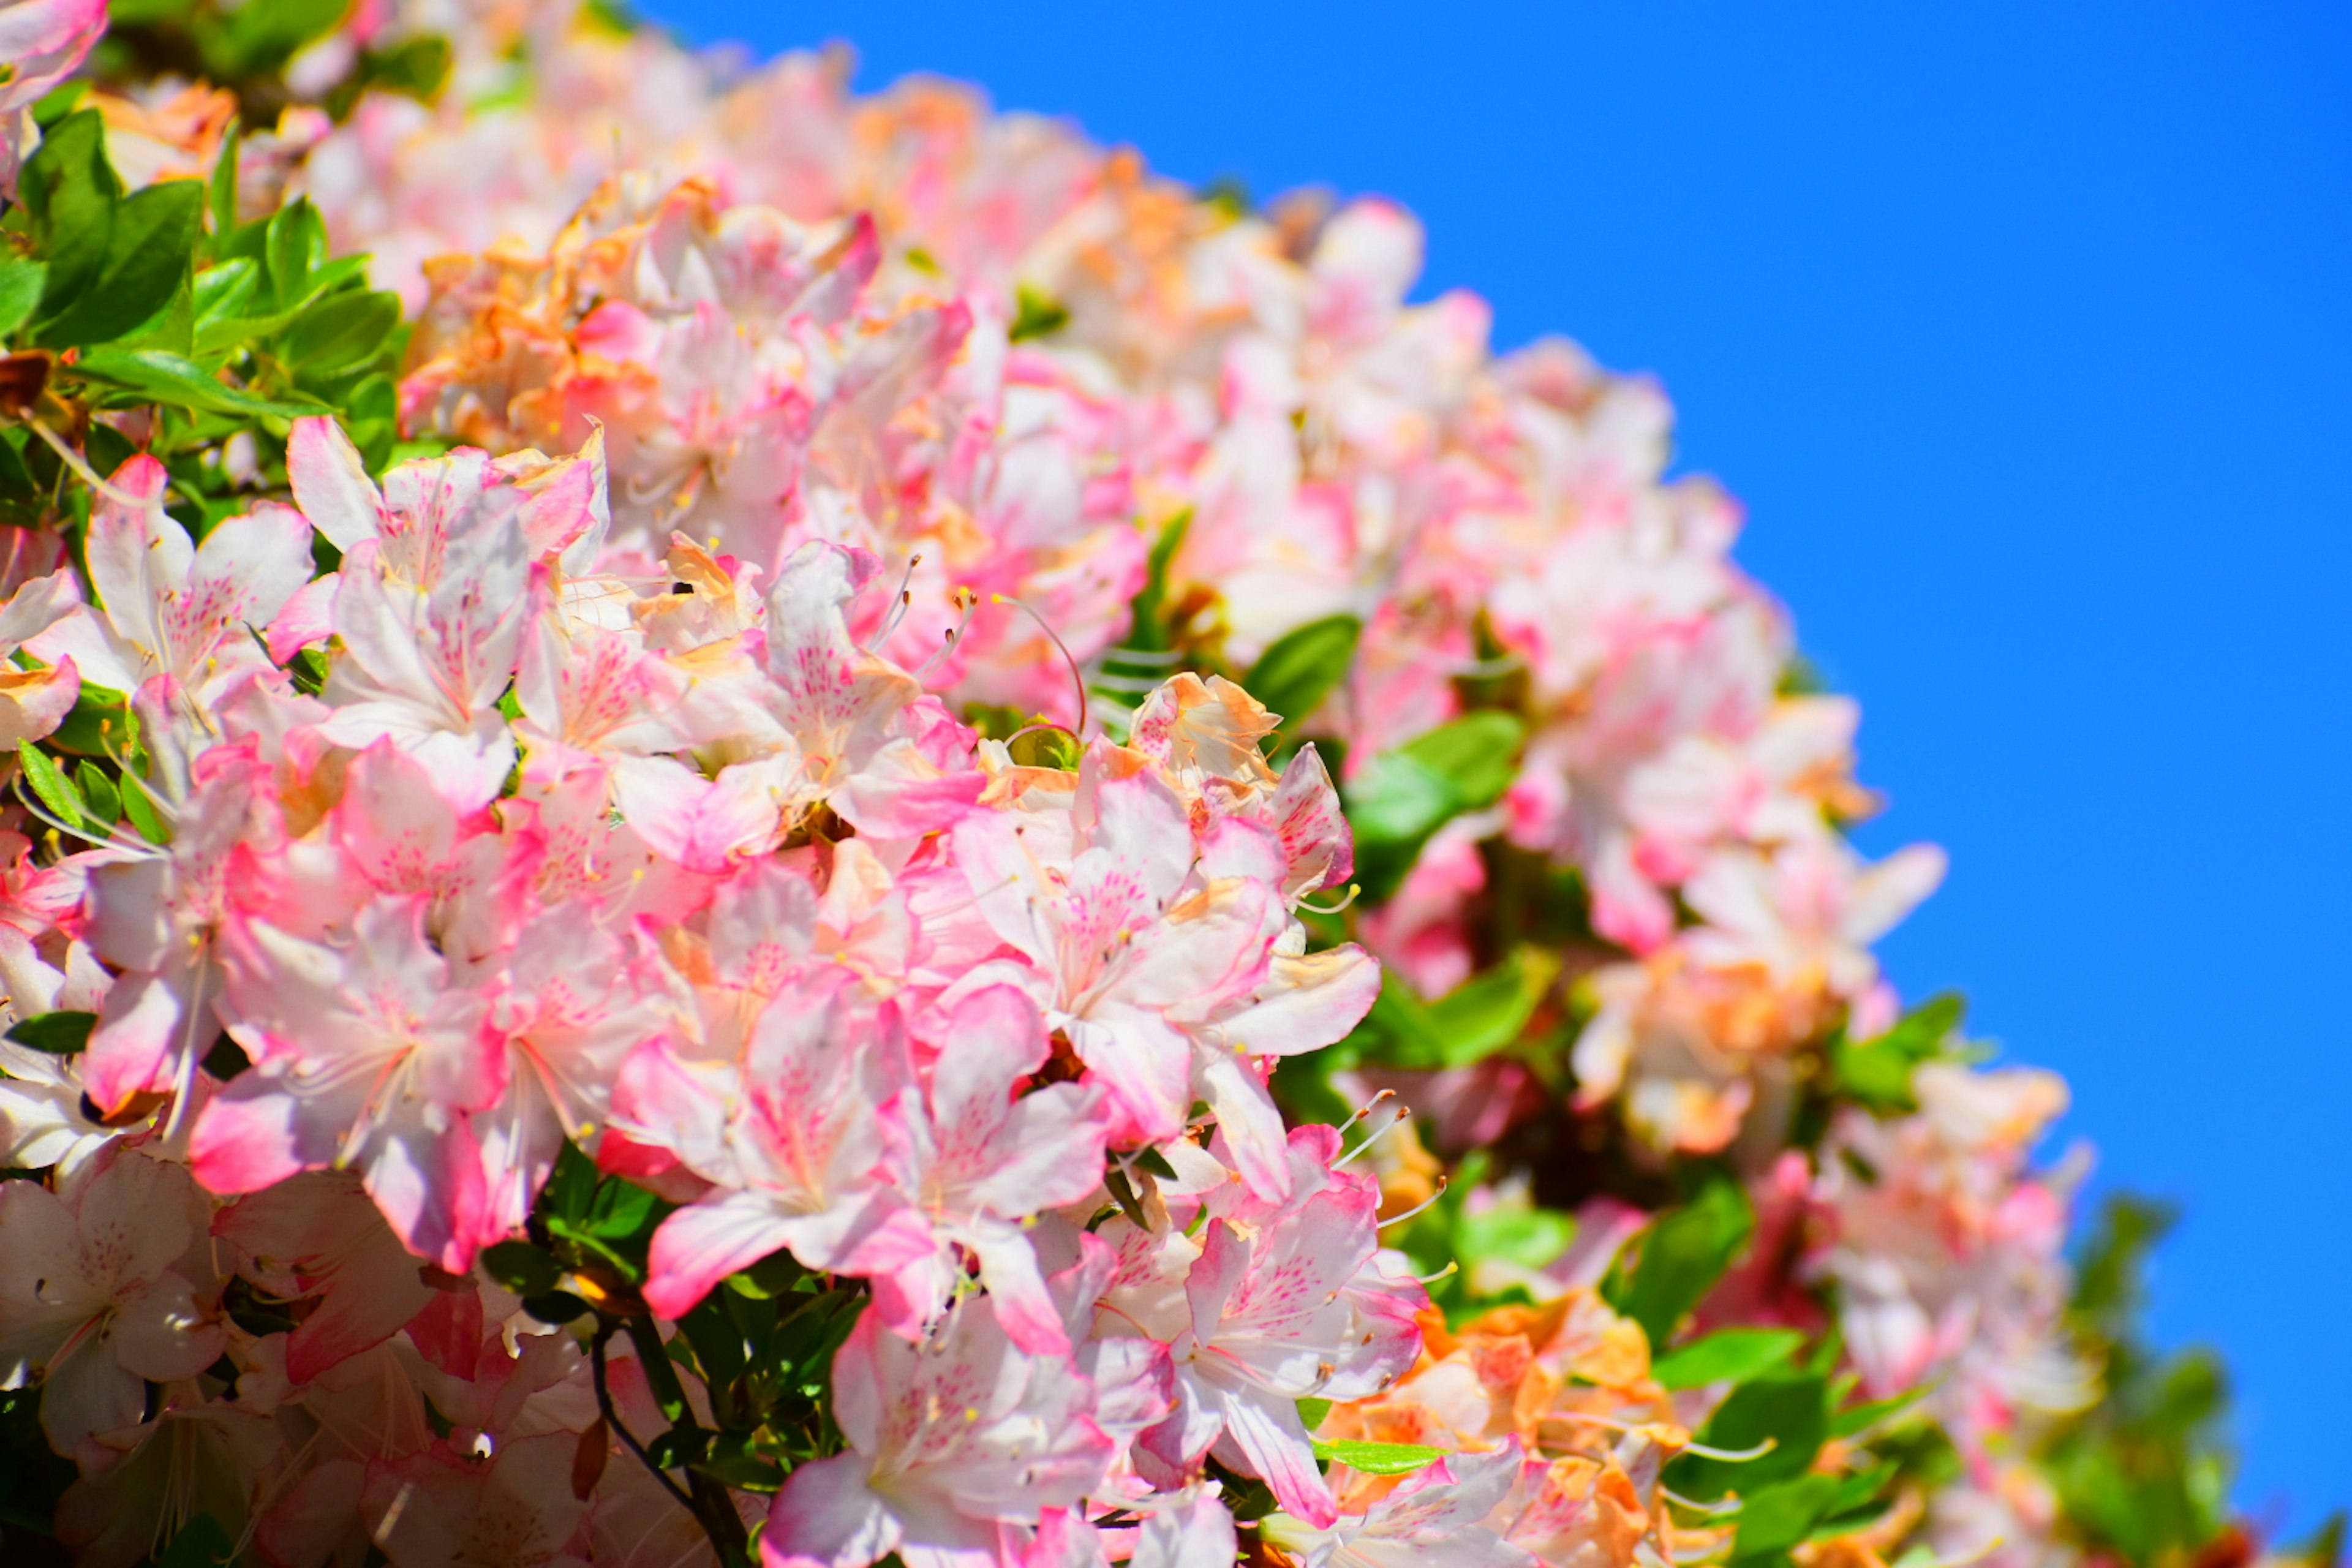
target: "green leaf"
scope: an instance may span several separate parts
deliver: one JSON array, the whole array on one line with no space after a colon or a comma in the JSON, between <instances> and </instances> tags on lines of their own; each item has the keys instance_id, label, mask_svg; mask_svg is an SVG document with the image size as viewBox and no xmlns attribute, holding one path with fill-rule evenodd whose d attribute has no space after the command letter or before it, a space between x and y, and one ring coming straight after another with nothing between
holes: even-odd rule
<instances>
[{"instance_id":1,"label":"green leaf","mask_svg":"<svg viewBox=\"0 0 2352 1568\"><path fill-rule=\"evenodd\" d=\"M1188 535L1193 514L1189 509L1176 514L1160 527L1148 553L1146 582L1133 601L1128 647L1145 651L1165 651L1171 646L1166 623L1168 578L1172 562Z\"/></svg>"},{"instance_id":2,"label":"green leaf","mask_svg":"<svg viewBox=\"0 0 2352 1568\"><path fill-rule=\"evenodd\" d=\"M730 1447L728 1435L722 1435L713 1452L693 1465L691 1468L733 1489L761 1493L773 1493L781 1489L786 1472L776 1460L764 1457L738 1441Z\"/></svg>"},{"instance_id":3,"label":"green leaf","mask_svg":"<svg viewBox=\"0 0 2352 1568\"><path fill-rule=\"evenodd\" d=\"M1472 713L1430 731L1402 748L1405 754L1448 779L1458 795L1464 810L1482 810L1498 800L1517 773L1517 754L1525 737L1525 723L1511 714L1489 710Z\"/></svg>"},{"instance_id":4,"label":"green leaf","mask_svg":"<svg viewBox=\"0 0 2352 1568\"><path fill-rule=\"evenodd\" d=\"M1494 804L1513 779L1526 728L1514 715L1481 710L1438 728L1400 749L1374 756L1344 792L1348 816L1356 831L1357 871L1368 900L1377 903L1393 893L1431 835L1457 815Z\"/></svg>"},{"instance_id":5,"label":"green leaf","mask_svg":"<svg viewBox=\"0 0 2352 1568\"><path fill-rule=\"evenodd\" d=\"M1370 846L1410 846L1416 854L1420 845L1462 808L1462 796L1444 774L1400 751L1375 755L1347 791L1347 815L1355 833L1359 854Z\"/></svg>"},{"instance_id":6,"label":"green leaf","mask_svg":"<svg viewBox=\"0 0 2352 1568\"><path fill-rule=\"evenodd\" d=\"M322 219L306 196L281 209L268 224L265 256L277 308L286 310L300 303L311 293L311 272L325 264L330 250Z\"/></svg>"},{"instance_id":7,"label":"green leaf","mask_svg":"<svg viewBox=\"0 0 2352 1568\"><path fill-rule=\"evenodd\" d=\"M46 741L51 748L86 757L107 757L123 752L130 744L131 720L125 694L85 680L76 705L58 729Z\"/></svg>"},{"instance_id":8,"label":"green leaf","mask_svg":"<svg viewBox=\"0 0 2352 1568\"><path fill-rule=\"evenodd\" d=\"M1017 308L1016 316L1009 330L1009 340L1016 343L1050 334L1066 324L1071 317L1068 310L1056 300L1028 284L1021 283L1016 291Z\"/></svg>"},{"instance_id":9,"label":"green leaf","mask_svg":"<svg viewBox=\"0 0 2352 1568\"><path fill-rule=\"evenodd\" d=\"M196 319L200 327L208 328L217 322L231 320L251 301L261 280L261 266L251 258L233 257L196 273L194 285Z\"/></svg>"},{"instance_id":10,"label":"green leaf","mask_svg":"<svg viewBox=\"0 0 2352 1568\"><path fill-rule=\"evenodd\" d=\"M194 361L160 350L101 349L84 354L72 368L74 374L136 393L154 402L207 412L250 416L270 416L290 418L327 412L327 405L311 399L268 398L229 385L206 374Z\"/></svg>"},{"instance_id":11,"label":"green leaf","mask_svg":"<svg viewBox=\"0 0 2352 1568\"><path fill-rule=\"evenodd\" d=\"M36 335L47 346L87 345L110 342L129 332L165 308L187 275L201 224L205 189L194 181L174 180L146 187L115 207L102 265L95 279L43 321Z\"/></svg>"},{"instance_id":12,"label":"green leaf","mask_svg":"<svg viewBox=\"0 0 2352 1568\"><path fill-rule=\"evenodd\" d=\"M1543 1269L1562 1256L1573 1242L1577 1228L1574 1217L1552 1209L1499 1204L1478 1212L1464 1212L1454 1230L1455 1247L1465 1268L1491 1259L1526 1269Z\"/></svg>"},{"instance_id":13,"label":"green leaf","mask_svg":"<svg viewBox=\"0 0 2352 1568\"><path fill-rule=\"evenodd\" d=\"M1828 1390L1825 1379L1811 1375L1765 1377L1741 1384L1723 1402L1698 1434L1699 1441L1711 1448L1736 1453L1765 1449L1752 1458L1732 1461L1687 1453L1672 1461L1665 1472L1665 1486L1685 1496L1710 1501L1734 1489L1749 1498L1772 1483L1805 1474L1822 1447L1828 1432Z\"/></svg>"},{"instance_id":14,"label":"green leaf","mask_svg":"<svg viewBox=\"0 0 2352 1568\"><path fill-rule=\"evenodd\" d=\"M1874 1426L1915 1405L1933 1390L1933 1383L1925 1383L1885 1399L1861 1404L1837 1412L1831 1423L1832 1435L1840 1437L1854 1436Z\"/></svg>"},{"instance_id":15,"label":"green leaf","mask_svg":"<svg viewBox=\"0 0 2352 1568\"><path fill-rule=\"evenodd\" d=\"M564 1270L557 1259L529 1241L510 1240L493 1245L481 1253L482 1266L490 1278L520 1298L541 1297L554 1289Z\"/></svg>"},{"instance_id":16,"label":"green leaf","mask_svg":"<svg viewBox=\"0 0 2352 1568\"><path fill-rule=\"evenodd\" d=\"M39 261L17 257L0 251L0 338L15 331L31 316L41 297L47 274L47 265Z\"/></svg>"},{"instance_id":17,"label":"green leaf","mask_svg":"<svg viewBox=\"0 0 2352 1568\"><path fill-rule=\"evenodd\" d=\"M98 277L107 258L121 184L105 158L103 123L95 110L74 111L50 129L20 174L19 192L48 268L37 316L45 318L61 311Z\"/></svg>"},{"instance_id":18,"label":"green leaf","mask_svg":"<svg viewBox=\"0 0 2352 1568\"><path fill-rule=\"evenodd\" d=\"M1612 1306L1641 1325L1654 1346L1667 1343L1675 1331L1745 1248L1756 1225L1753 1210L1738 1184L1726 1177L1711 1181L1693 1201L1657 1218L1631 1246L1638 1251L1630 1271L1613 1272L1602 1289Z\"/></svg>"},{"instance_id":19,"label":"green leaf","mask_svg":"<svg viewBox=\"0 0 2352 1568\"><path fill-rule=\"evenodd\" d=\"M110 779L89 760L84 759L76 769L73 777L97 824L106 826L119 821L121 816L120 795Z\"/></svg>"},{"instance_id":20,"label":"green leaf","mask_svg":"<svg viewBox=\"0 0 2352 1568\"><path fill-rule=\"evenodd\" d=\"M1469 979L1428 1006L1428 1025L1442 1044L1439 1066L1449 1068L1469 1066L1518 1041L1559 973L1559 960L1537 949L1516 950L1499 964Z\"/></svg>"},{"instance_id":21,"label":"green leaf","mask_svg":"<svg viewBox=\"0 0 2352 1568\"><path fill-rule=\"evenodd\" d=\"M559 1326L575 1321L592 1311L587 1303L580 1298L567 1291L553 1290L525 1298L520 1303L523 1310L540 1321Z\"/></svg>"},{"instance_id":22,"label":"green leaf","mask_svg":"<svg viewBox=\"0 0 2352 1568\"><path fill-rule=\"evenodd\" d=\"M371 86L430 103L437 98L448 79L452 61L449 43L439 36L426 35L408 39L392 50L368 56L364 68Z\"/></svg>"},{"instance_id":23,"label":"green leaf","mask_svg":"<svg viewBox=\"0 0 2352 1568\"><path fill-rule=\"evenodd\" d=\"M237 227L236 203L241 147L241 124L233 119L227 126L209 184L207 200L212 229L211 255L220 256L220 248Z\"/></svg>"},{"instance_id":24,"label":"green leaf","mask_svg":"<svg viewBox=\"0 0 2352 1568\"><path fill-rule=\"evenodd\" d=\"M1891 1505L1892 1499L1884 1495L1904 1468L1900 1461L1890 1459L1867 1470L1852 1473L1841 1479L1812 1533L1816 1540L1836 1533L1847 1533L1871 1521Z\"/></svg>"},{"instance_id":25,"label":"green leaf","mask_svg":"<svg viewBox=\"0 0 2352 1568\"><path fill-rule=\"evenodd\" d=\"M1662 1386L1671 1390L1698 1388L1711 1384L1744 1382L1786 1363L1803 1342L1803 1335L1794 1330L1761 1328L1733 1328L1722 1330L1672 1350L1654 1361L1652 1373Z\"/></svg>"},{"instance_id":26,"label":"green leaf","mask_svg":"<svg viewBox=\"0 0 2352 1568\"><path fill-rule=\"evenodd\" d=\"M1947 1045L1960 1025L1966 1004L1956 993L1932 998L1908 1013L1888 1031L1865 1042L1852 1042L1841 1033L1831 1041L1831 1063L1839 1089L1868 1109L1883 1114L1906 1113L1917 1108L1910 1085L1915 1068L1945 1053Z\"/></svg>"},{"instance_id":27,"label":"green leaf","mask_svg":"<svg viewBox=\"0 0 2352 1568\"><path fill-rule=\"evenodd\" d=\"M1446 1457L1446 1450L1417 1445L1346 1440L1328 1443L1317 1439L1312 1446L1317 1458L1327 1462L1336 1461L1366 1475L1384 1476L1412 1473Z\"/></svg>"},{"instance_id":28,"label":"green leaf","mask_svg":"<svg viewBox=\"0 0 2352 1568\"><path fill-rule=\"evenodd\" d=\"M1075 733L1057 726L1045 725L1018 733L1008 744L1008 752L1014 763L1021 766L1076 771L1082 762L1083 749Z\"/></svg>"},{"instance_id":29,"label":"green leaf","mask_svg":"<svg viewBox=\"0 0 2352 1568\"><path fill-rule=\"evenodd\" d=\"M97 1019L96 1014L76 1011L51 1011L21 1019L7 1031L6 1038L45 1053L62 1057L78 1054L85 1049Z\"/></svg>"},{"instance_id":30,"label":"green leaf","mask_svg":"<svg viewBox=\"0 0 2352 1568\"><path fill-rule=\"evenodd\" d=\"M677 1322L690 1346L706 1385L718 1389L732 1383L748 1367L751 1354L743 1334L728 1314L726 1295L716 1290L708 1294Z\"/></svg>"},{"instance_id":31,"label":"green leaf","mask_svg":"<svg viewBox=\"0 0 2352 1568\"><path fill-rule=\"evenodd\" d=\"M399 322L401 310L398 296L382 292L357 292L329 296L304 310L282 334L285 359L306 372L324 374L355 366L375 354Z\"/></svg>"},{"instance_id":32,"label":"green leaf","mask_svg":"<svg viewBox=\"0 0 2352 1568\"><path fill-rule=\"evenodd\" d=\"M91 84L86 78L76 78L61 83L48 91L32 106L31 116L35 123L46 132L61 119L79 107ZM124 7L121 0L109 6L110 20L117 20Z\"/></svg>"},{"instance_id":33,"label":"green leaf","mask_svg":"<svg viewBox=\"0 0 2352 1568\"><path fill-rule=\"evenodd\" d=\"M1301 1421L1311 1435L1327 1417L1333 1404L1331 1400L1321 1398L1304 1398L1296 1402Z\"/></svg>"},{"instance_id":34,"label":"green leaf","mask_svg":"<svg viewBox=\"0 0 2352 1568\"><path fill-rule=\"evenodd\" d=\"M1808 1473L1780 1485L1752 1491L1742 1489L1743 1507L1738 1514L1732 1556L1734 1562L1785 1552L1806 1539L1817 1521L1826 1516L1841 1485L1838 1477Z\"/></svg>"},{"instance_id":35,"label":"green leaf","mask_svg":"<svg viewBox=\"0 0 2352 1568\"><path fill-rule=\"evenodd\" d=\"M269 0L266 3L221 7L197 35L209 72L217 79L273 74L303 47L323 36L349 10L347 0Z\"/></svg>"},{"instance_id":36,"label":"green leaf","mask_svg":"<svg viewBox=\"0 0 2352 1568\"><path fill-rule=\"evenodd\" d=\"M1249 693L1284 721L1286 737L1313 717L1328 696L1347 677L1360 638L1362 624L1355 616L1339 615L1306 624L1286 634L1267 647L1242 681Z\"/></svg>"},{"instance_id":37,"label":"green leaf","mask_svg":"<svg viewBox=\"0 0 2352 1568\"><path fill-rule=\"evenodd\" d=\"M29 743L19 748L19 759L27 782L37 797L69 830L81 834L86 830L89 809L73 784L46 754Z\"/></svg>"},{"instance_id":38,"label":"green leaf","mask_svg":"<svg viewBox=\"0 0 2352 1568\"><path fill-rule=\"evenodd\" d=\"M807 1277L807 1272L788 1251L779 1250L750 1267L728 1277L726 1283L738 1293L755 1300L769 1300L789 1293L798 1282Z\"/></svg>"},{"instance_id":39,"label":"green leaf","mask_svg":"<svg viewBox=\"0 0 2352 1568\"><path fill-rule=\"evenodd\" d=\"M225 1528L208 1515L199 1515L184 1525L167 1546L153 1558L154 1568L218 1568L232 1562L236 1555L236 1544Z\"/></svg>"},{"instance_id":40,"label":"green leaf","mask_svg":"<svg viewBox=\"0 0 2352 1568\"><path fill-rule=\"evenodd\" d=\"M172 831L156 808L144 784L134 776L126 773L123 777L120 793L123 814L139 834L151 844L160 847L169 845L173 838Z\"/></svg>"}]
</instances>

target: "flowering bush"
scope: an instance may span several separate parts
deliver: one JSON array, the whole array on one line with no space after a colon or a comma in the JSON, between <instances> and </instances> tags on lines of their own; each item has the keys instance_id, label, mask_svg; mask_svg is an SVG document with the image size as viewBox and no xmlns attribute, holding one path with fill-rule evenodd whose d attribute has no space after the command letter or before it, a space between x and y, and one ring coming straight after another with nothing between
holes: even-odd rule
<instances>
[{"instance_id":1,"label":"flowering bush","mask_svg":"<svg viewBox=\"0 0 2352 1568\"><path fill-rule=\"evenodd\" d=\"M1985 1067L1952 998L1904 1008L1870 950L1941 878L1939 852L1855 853L1854 705L1808 684L1784 614L1731 560L1738 508L1706 482L1668 479L1664 399L1555 341L1496 357L1475 298L1409 304L1421 235L1392 205L1201 196L1078 136L933 82L855 99L839 55L744 70L571 5L0 3L0 736L13 793L0 825L0 1433L7 1560L98 1565L605 1564L1456 1568L2242 1566L2264 1548L2226 1511L2213 1369L2137 1344L2136 1260L2161 1217L2126 1205L2075 1268L2063 1257L2080 1161L2035 1162L2065 1089L2046 1072Z\"/></svg>"}]
</instances>

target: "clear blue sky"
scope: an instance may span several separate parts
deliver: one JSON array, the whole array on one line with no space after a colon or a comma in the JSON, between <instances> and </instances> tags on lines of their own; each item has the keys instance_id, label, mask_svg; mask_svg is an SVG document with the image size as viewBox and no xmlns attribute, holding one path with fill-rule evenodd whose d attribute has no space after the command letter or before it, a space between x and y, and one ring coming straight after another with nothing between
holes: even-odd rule
<instances>
[{"instance_id":1,"label":"clear blue sky","mask_svg":"<svg viewBox=\"0 0 2352 1568\"><path fill-rule=\"evenodd\" d=\"M1310 182L1399 197L1428 223L1431 285L1473 287L1495 303L1500 343L1565 331L1613 366L1658 372L1680 407L1682 464L1719 475L1751 508L1744 560L1793 607L1807 650L1864 704L1864 772L1895 804L1864 841L1941 840L1956 861L1948 887L1887 947L1894 973L1914 994L1958 984L2010 1057L2062 1068L2077 1097L2065 1131L2099 1147L2099 1181L2182 1198L2190 1211L2158 1276L2159 1333L2222 1343L2238 1371L2245 1504L2303 1527L2352 1495L2342 1412L2352 1404L2352 9L2275 4L1692 5L1259 4L958 5L655 0L653 13L697 39L740 38L765 51L844 37L859 46L866 88L920 68L980 80L1003 105L1067 114L1181 178L1237 175L1261 195Z\"/></svg>"}]
</instances>

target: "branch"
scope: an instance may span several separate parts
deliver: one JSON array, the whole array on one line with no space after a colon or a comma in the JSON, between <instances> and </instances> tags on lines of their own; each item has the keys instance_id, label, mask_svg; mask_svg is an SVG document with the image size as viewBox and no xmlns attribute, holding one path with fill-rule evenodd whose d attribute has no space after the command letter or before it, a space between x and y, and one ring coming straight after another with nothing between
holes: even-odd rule
<instances>
[{"instance_id":1,"label":"branch","mask_svg":"<svg viewBox=\"0 0 2352 1568\"><path fill-rule=\"evenodd\" d=\"M606 1345L615 1325L599 1313L596 1331L590 1342L593 1386L598 1407L609 1427L679 1505L700 1517L692 1499L667 1476L644 1446L620 1419L611 1401L607 1374Z\"/></svg>"}]
</instances>

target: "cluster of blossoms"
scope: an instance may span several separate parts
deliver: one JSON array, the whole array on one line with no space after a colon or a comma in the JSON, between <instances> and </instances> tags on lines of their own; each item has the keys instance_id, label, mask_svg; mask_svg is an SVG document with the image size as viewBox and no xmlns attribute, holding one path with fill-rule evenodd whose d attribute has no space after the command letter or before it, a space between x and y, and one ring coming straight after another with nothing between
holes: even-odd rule
<instances>
[{"instance_id":1,"label":"cluster of blossoms","mask_svg":"<svg viewBox=\"0 0 2352 1568\"><path fill-rule=\"evenodd\" d=\"M289 443L292 499L215 525L198 547L163 509L165 470L138 457L111 476L88 524L89 605L65 572L18 592L62 614L26 646L49 667L130 691L161 844L125 826L46 866L16 836L8 987L19 1017L76 1005L95 1016L85 1050L45 1074L21 1046L8 1163L57 1163L58 1192L19 1183L0 1222L11 1375L43 1379L43 1430L104 1484L191 1419L236 1427L209 1479L259 1510L254 1539L268 1562L319 1563L351 1531L424 1564L508 1472L566 1468L596 1412L581 1352L467 1277L483 1247L520 1236L567 1141L676 1205L652 1234L642 1302L675 1322L730 1276L778 1253L872 1290L834 1369L845 1453L794 1470L763 1536L772 1559L841 1563L983 1550L1055 1513L1181 1505L1202 1529L1218 1509L1199 1471L1212 1447L1300 1517L1328 1524L1335 1507L1294 1402L1372 1393L1412 1364L1422 1288L1378 1251L1375 1182L1340 1169L1328 1129L1286 1134L1265 1085L1273 1061L1343 1037L1372 1001L1376 967L1351 946L1307 954L1293 906L1350 866L1337 796L1310 750L1276 775L1248 743L1264 716L1237 689L1181 677L1146 699L1127 746L1097 738L1066 767L1018 764L848 629L874 557L812 542L764 571L676 537L656 591L590 565L610 554L602 458L457 450L370 479L331 420L309 419ZM601 1510L638 1508L645 1473L618 1468L619 1485L532 1529L541 1545L599 1539ZM409 1408L353 1414L348 1361L394 1359ZM290 1332L250 1333L222 1300L239 1287L278 1304L321 1299ZM417 1406L487 1411L528 1370L509 1405L436 1439ZM332 647L315 693L296 678L320 643ZM312 579L314 537L340 552L339 570Z\"/></svg>"},{"instance_id":2,"label":"cluster of blossoms","mask_svg":"<svg viewBox=\"0 0 2352 1568\"><path fill-rule=\"evenodd\" d=\"M540 18L551 86L536 114L379 100L403 134L356 120L321 143L301 180L344 244L378 252L378 282L420 299L422 328L402 397L409 427L492 446L575 446L601 423L614 466L618 546L656 551L668 527L761 559L794 539L822 536L919 563L890 647L911 664L940 648L966 585L982 601L937 682L947 694L1076 720L1055 660L1021 598L1085 661L1116 646L1146 567L1136 521L1189 520L1166 571L1177 645L1245 668L1289 633L1337 616L1360 626L1360 656L1318 710L1284 716L1348 745L1349 777L1464 712L1463 679L1497 671L1528 730L1505 795L1447 826L1364 934L1425 992L1446 992L1479 962L1472 909L1489 889L1478 845L1492 837L1584 876L1592 931L1625 955L1589 977L1601 1004L1577 1048L1578 1093L1587 1109L1612 1102L1661 1151L1719 1152L1748 1123L1777 1141L1801 1047L1839 1020L1874 1034L1896 1011L1867 949L1941 879L1941 854L1924 847L1865 866L1834 829L1871 805L1850 774L1857 710L1848 699L1782 693L1791 647L1784 617L1729 561L1738 510L1705 481L1665 481L1670 412L1654 384L1604 374L1559 342L1491 358L1484 304L1464 294L1409 306L1422 238L1408 215L1375 200L1331 212L1302 200L1259 218L1197 200L1057 125L988 115L962 90L918 82L858 101L837 59L793 58L700 99L701 117L681 127L674 72L628 70L647 41L560 34ZM707 171L668 189L651 173L587 189L578 216L538 243L515 235L460 260L485 213L440 202L431 172L459 145L540 176L521 216L565 204L577 158L536 159L551 139L589 144L604 126L627 127L646 164Z\"/></svg>"},{"instance_id":3,"label":"cluster of blossoms","mask_svg":"<svg viewBox=\"0 0 2352 1568\"><path fill-rule=\"evenodd\" d=\"M259 8L189 0L108 37L102 3L0 3L0 743L16 756L0 822L0 1163L26 1177L0 1185L0 1426L58 1457L51 1539L83 1566L593 1563L943 1568L1859 1568L2129 1563L2046 1459L2103 1394L2063 1257L2075 1172L2032 1160L2065 1095L2048 1074L1976 1066L1948 1005L1905 1011L1870 948L1941 879L1941 852L1856 853L1855 704L1807 688L1786 616L1731 560L1739 509L1706 481L1670 478L1666 400L1557 341L1495 355L1475 296L1412 302L1422 234L1389 203L1202 198L1077 133L928 80L857 98L840 51L749 69L561 1L390 0L266 35ZM116 288L129 262L77 272L67 212L155 213L185 206L190 266L107 333L60 279Z\"/></svg>"}]
</instances>

